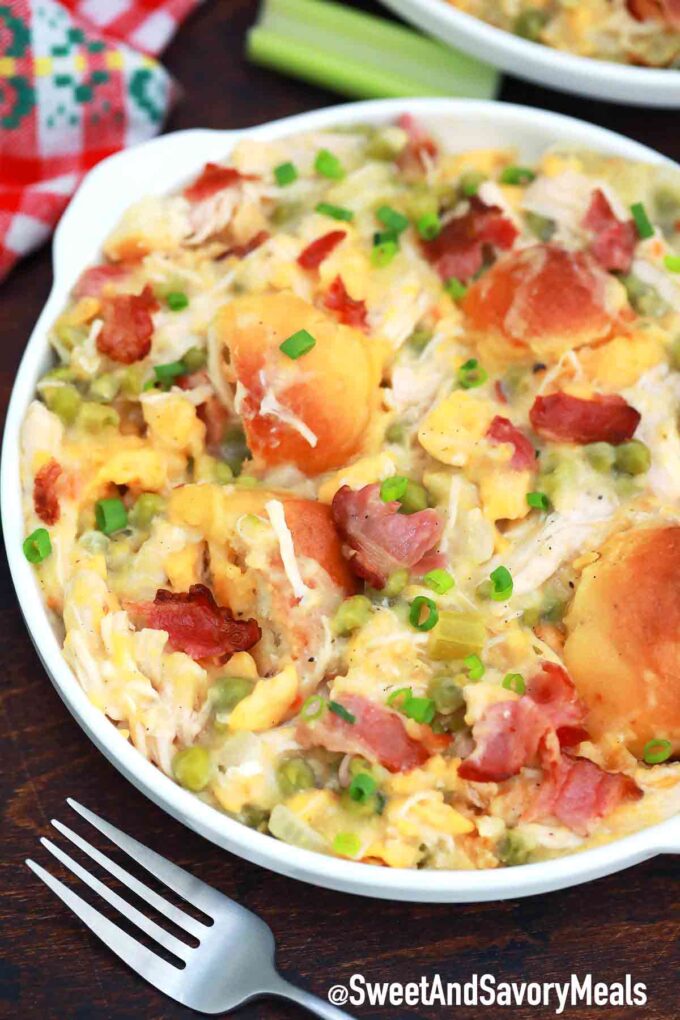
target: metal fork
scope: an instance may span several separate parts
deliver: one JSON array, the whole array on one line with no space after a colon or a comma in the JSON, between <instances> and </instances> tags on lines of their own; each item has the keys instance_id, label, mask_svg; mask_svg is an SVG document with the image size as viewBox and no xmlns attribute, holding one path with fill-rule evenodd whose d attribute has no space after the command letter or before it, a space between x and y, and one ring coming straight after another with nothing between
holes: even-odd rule
<instances>
[{"instance_id":1,"label":"metal fork","mask_svg":"<svg viewBox=\"0 0 680 1020\"><path fill-rule=\"evenodd\" d=\"M274 968L275 942L270 928L257 916L101 818L69 797L68 805L131 858L208 918L207 922L197 920L144 884L61 822L53 819L51 824L72 843L154 909L199 943L196 948L167 931L108 887L47 838L41 838L42 845L87 886L178 960L178 966L170 963L140 943L32 859L25 863L113 952L152 985L175 1000L201 1013L214 1014L229 1011L253 998L273 996L292 1000L324 1020L351 1020L349 1014L284 980Z\"/></svg>"}]
</instances>

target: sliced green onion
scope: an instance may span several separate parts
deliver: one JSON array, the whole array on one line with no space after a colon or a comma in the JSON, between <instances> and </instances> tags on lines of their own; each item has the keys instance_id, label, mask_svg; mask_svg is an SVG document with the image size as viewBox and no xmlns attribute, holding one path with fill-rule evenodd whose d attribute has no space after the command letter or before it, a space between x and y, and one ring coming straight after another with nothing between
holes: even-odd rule
<instances>
[{"instance_id":1,"label":"sliced green onion","mask_svg":"<svg viewBox=\"0 0 680 1020\"><path fill-rule=\"evenodd\" d=\"M400 711L403 706L412 696L412 691L410 687L402 687L391 692L386 701L386 704Z\"/></svg>"},{"instance_id":2,"label":"sliced green onion","mask_svg":"<svg viewBox=\"0 0 680 1020\"><path fill-rule=\"evenodd\" d=\"M405 476L395 475L383 480L380 486L380 497L385 502L398 501L405 495L408 485L408 480Z\"/></svg>"},{"instance_id":3,"label":"sliced green onion","mask_svg":"<svg viewBox=\"0 0 680 1020\"><path fill-rule=\"evenodd\" d=\"M411 696L406 701L401 710L403 714L417 722L425 724L431 723L434 717L436 710L435 702L432 698Z\"/></svg>"},{"instance_id":4,"label":"sliced green onion","mask_svg":"<svg viewBox=\"0 0 680 1020\"><path fill-rule=\"evenodd\" d=\"M476 654L472 654L465 657L463 661L468 673L469 678L474 681L481 679L485 672L485 667L480 657Z\"/></svg>"},{"instance_id":5,"label":"sliced green onion","mask_svg":"<svg viewBox=\"0 0 680 1020\"><path fill-rule=\"evenodd\" d=\"M157 382L164 386L169 387L176 378L186 374L186 365L182 360L155 366L154 367L154 372Z\"/></svg>"},{"instance_id":6,"label":"sliced green onion","mask_svg":"<svg viewBox=\"0 0 680 1020\"><path fill-rule=\"evenodd\" d=\"M523 677L520 673L511 673L506 674L502 682L502 687L509 690L513 691L519 695L523 695L526 690L526 685Z\"/></svg>"},{"instance_id":7,"label":"sliced green onion","mask_svg":"<svg viewBox=\"0 0 680 1020\"><path fill-rule=\"evenodd\" d=\"M25 557L31 564L38 564L44 561L52 552L52 548L50 536L47 530L41 527L35 530L24 540L22 548Z\"/></svg>"},{"instance_id":8,"label":"sliced green onion","mask_svg":"<svg viewBox=\"0 0 680 1020\"><path fill-rule=\"evenodd\" d=\"M373 246L371 254L371 258L372 264L378 268L386 267L394 258L398 250L398 242L392 239L387 239Z\"/></svg>"},{"instance_id":9,"label":"sliced green onion","mask_svg":"<svg viewBox=\"0 0 680 1020\"><path fill-rule=\"evenodd\" d=\"M101 499L95 503L95 517L97 529L107 535L110 535L126 527L128 523L128 517L126 509L122 501L118 498L110 498L108 499Z\"/></svg>"},{"instance_id":10,"label":"sliced green onion","mask_svg":"<svg viewBox=\"0 0 680 1020\"><path fill-rule=\"evenodd\" d=\"M665 268L674 273L680 273L680 255L669 255L664 256L664 264Z\"/></svg>"},{"instance_id":11,"label":"sliced green onion","mask_svg":"<svg viewBox=\"0 0 680 1020\"><path fill-rule=\"evenodd\" d=\"M332 700L328 702L328 709L346 722L352 725L356 723L356 717L340 703Z\"/></svg>"},{"instance_id":12,"label":"sliced green onion","mask_svg":"<svg viewBox=\"0 0 680 1020\"><path fill-rule=\"evenodd\" d=\"M310 695L303 704L300 711L300 717L306 721L312 721L318 719L323 714L325 707L325 701L320 695Z\"/></svg>"},{"instance_id":13,"label":"sliced green onion","mask_svg":"<svg viewBox=\"0 0 680 1020\"><path fill-rule=\"evenodd\" d=\"M179 311L184 309L189 305L189 301L188 297L185 293L177 291L168 293L166 297L166 305L173 311Z\"/></svg>"},{"instance_id":14,"label":"sliced green onion","mask_svg":"<svg viewBox=\"0 0 680 1020\"><path fill-rule=\"evenodd\" d=\"M340 833L335 836L332 846L334 852L339 855L347 857L354 858L359 854L361 847L361 841L358 835L354 833Z\"/></svg>"},{"instance_id":15,"label":"sliced green onion","mask_svg":"<svg viewBox=\"0 0 680 1020\"><path fill-rule=\"evenodd\" d=\"M326 149L322 149L317 154L314 165L316 171L320 175L333 180L340 180L345 176L345 172L341 162L333 153Z\"/></svg>"},{"instance_id":16,"label":"sliced green onion","mask_svg":"<svg viewBox=\"0 0 680 1020\"><path fill-rule=\"evenodd\" d=\"M409 621L414 628L422 632L428 631L435 627L439 618L438 608L433 600L424 596L417 596L411 604L409 612ZM428 611L426 617L421 620L421 617L424 610Z\"/></svg>"},{"instance_id":17,"label":"sliced green onion","mask_svg":"<svg viewBox=\"0 0 680 1020\"><path fill-rule=\"evenodd\" d=\"M463 299L467 293L468 289L466 285L462 283L457 277L451 277L446 282L444 286L445 290L453 300L458 301Z\"/></svg>"},{"instance_id":18,"label":"sliced green onion","mask_svg":"<svg viewBox=\"0 0 680 1020\"><path fill-rule=\"evenodd\" d=\"M423 582L436 593L440 595L445 595L455 585L455 581L452 575L447 571L441 568L436 568L426 573L423 577Z\"/></svg>"},{"instance_id":19,"label":"sliced green onion","mask_svg":"<svg viewBox=\"0 0 680 1020\"><path fill-rule=\"evenodd\" d=\"M307 353L315 346L316 342L315 338L305 329L301 329L290 336L280 344L279 349L290 359L295 360Z\"/></svg>"},{"instance_id":20,"label":"sliced green onion","mask_svg":"<svg viewBox=\"0 0 680 1020\"><path fill-rule=\"evenodd\" d=\"M365 772L361 772L352 779L349 788L349 795L352 800L358 803L363 803L370 799L377 789L377 782L372 776Z\"/></svg>"},{"instance_id":21,"label":"sliced green onion","mask_svg":"<svg viewBox=\"0 0 680 1020\"><path fill-rule=\"evenodd\" d=\"M643 750L643 760L648 764L659 764L665 761L671 756L672 750L672 745L670 741L666 739L655 738L646 743Z\"/></svg>"},{"instance_id":22,"label":"sliced green onion","mask_svg":"<svg viewBox=\"0 0 680 1020\"><path fill-rule=\"evenodd\" d=\"M500 183L511 185L519 185L529 183L535 179L536 175L534 171L527 167L515 166L508 166L503 169L500 176Z\"/></svg>"},{"instance_id":23,"label":"sliced green onion","mask_svg":"<svg viewBox=\"0 0 680 1020\"><path fill-rule=\"evenodd\" d=\"M316 212L334 219L340 221L350 222L354 217L354 211L329 203L321 202L316 205Z\"/></svg>"},{"instance_id":24,"label":"sliced green onion","mask_svg":"<svg viewBox=\"0 0 680 1020\"><path fill-rule=\"evenodd\" d=\"M635 224L640 239L647 239L655 235L654 228L649 218L643 203L639 202L633 204L630 208Z\"/></svg>"},{"instance_id":25,"label":"sliced green onion","mask_svg":"<svg viewBox=\"0 0 680 1020\"><path fill-rule=\"evenodd\" d=\"M293 183L298 177L298 172L295 166L292 162L285 162L278 165L274 168L274 174L277 184L282 187Z\"/></svg>"},{"instance_id":26,"label":"sliced green onion","mask_svg":"<svg viewBox=\"0 0 680 1020\"><path fill-rule=\"evenodd\" d=\"M436 212L430 212L421 216L418 220L416 225L418 233L424 240L429 241L433 240L441 234L442 226L439 216Z\"/></svg>"},{"instance_id":27,"label":"sliced green onion","mask_svg":"<svg viewBox=\"0 0 680 1020\"><path fill-rule=\"evenodd\" d=\"M492 584L492 589L490 593L491 599L495 601L506 601L512 595L513 589L513 582L512 577L508 569L504 566L500 566L491 572L490 577Z\"/></svg>"},{"instance_id":28,"label":"sliced green onion","mask_svg":"<svg viewBox=\"0 0 680 1020\"><path fill-rule=\"evenodd\" d=\"M402 25L349 8L345 5L315 0L266 0L261 6L257 23L248 34L247 51L250 59L283 72L331 88L344 95L359 98L430 96L463 96L486 99L495 96L499 75L495 69ZM378 151L368 153L375 158L392 159L402 150L401 138L394 128L397 143L386 145L381 137L389 132L389 128L380 133Z\"/></svg>"},{"instance_id":29,"label":"sliced green onion","mask_svg":"<svg viewBox=\"0 0 680 1020\"><path fill-rule=\"evenodd\" d=\"M376 213L376 218L386 227L398 235L408 228L409 224L409 219L401 213L386 205L379 207Z\"/></svg>"},{"instance_id":30,"label":"sliced green onion","mask_svg":"<svg viewBox=\"0 0 680 1020\"><path fill-rule=\"evenodd\" d=\"M476 359L470 359L459 367L457 375L460 386L464 389L470 389L478 387L484 384L488 378L488 374Z\"/></svg>"},{"instance_id":31,"label":"sliced green onion","mask_svg":"<svg viewBox=\"0 0 680 1020\"><path fill-rule=\"evenodd\" d=\"M528 492L526 497L527 503L530 507L546 512L550 510L551 504L548 497L545 493L538 491Z\"/></svg>"}]
</instances>

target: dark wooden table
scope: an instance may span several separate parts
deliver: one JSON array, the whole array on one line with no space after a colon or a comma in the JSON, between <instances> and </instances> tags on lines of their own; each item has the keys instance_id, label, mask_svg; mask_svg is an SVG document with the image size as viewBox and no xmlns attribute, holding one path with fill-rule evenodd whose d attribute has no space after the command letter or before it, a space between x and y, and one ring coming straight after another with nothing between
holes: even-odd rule
<instances>
[{"instance_id":1,"label":"dark wooden table","mask_svg":"<svg viewBox=\"0 0 680 1020\"><path fill-rule=\"evenodd\" d=\"M371 981L413 980L439 973L445 981L464 981L474 973L494 973L498 980L566 981L572 973L611 983L629 974L647 984L649 1001L645 1008L582 1008L564 1016L671 1019L678 1018L678 870L671 858L660 858L586 887L530 899L471 906L404 905L350 897L294 883L232 857L177 824L137 793L97 752L66 711L46 677L27 637L3 560L0 594L2 790L0 933L2 941L0 1015L42 1018L179 1017L191 1015L163 998L121 964L72 918L22 864L27 855L45 856L36 843L54 815L66 818L65 796L72 794L253 910L269 922L278 940L280 965L285 974L323 996L329 987L360 971ZM168 127L240 127L337 102L336 96L248 65L243 59L244 35L255 14L256 0L208 0L172 45L165 61L186 91ZM680 160L678 113L625 108L581 100L507 79L501 98L564 112L621 131ZM4 409L24 343L50 286L50 256L45 249L21 265L0 289L0 384ZM364 1006L356 1015L375 1018L448 1016L442 1007L414 1009ZM256 1003L241 1010L244 1020L302 1016L293 1005ZM543 1020L553 1012L524 1007L511 1012L517 1020ZM502 1011L461 1007L455 1016L495 1018Z\"/></svg>"}]
</instances>

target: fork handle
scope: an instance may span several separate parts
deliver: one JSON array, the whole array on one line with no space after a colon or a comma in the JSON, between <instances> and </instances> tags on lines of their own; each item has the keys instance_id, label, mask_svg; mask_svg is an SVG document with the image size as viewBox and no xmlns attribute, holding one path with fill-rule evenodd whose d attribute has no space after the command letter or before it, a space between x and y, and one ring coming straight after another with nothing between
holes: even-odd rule
<instances>
[{"instance_id":1,"label":"fork handle","mask_svg":"<svg viewBox=\"0 0 680 1020\"><path fill-rule=\"evenodd\" d=\"M317 996L293 985L277 974L276 979L267 989L267 994L291 1000L297 1003L311 1013L326 1020L355 1020L349 1014Z\"/></svg>"}]
</instances>

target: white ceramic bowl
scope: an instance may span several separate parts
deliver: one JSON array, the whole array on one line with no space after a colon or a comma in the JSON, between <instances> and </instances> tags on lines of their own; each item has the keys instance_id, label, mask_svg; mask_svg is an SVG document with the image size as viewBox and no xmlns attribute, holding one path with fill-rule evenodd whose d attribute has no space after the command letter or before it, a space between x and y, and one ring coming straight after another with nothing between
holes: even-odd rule
<instances>
[{"instance_id":1,"label":"white ceramic bowl","mask_svg":"<svg viewBox=\"0 0 680 1020\"><path fill-rule=\"evenodd\" d=\"M390 899L410 901L461 902L512 898L562 888L608 874L663 852L680 852L680 818L672 819L606 846L550 862L493 871L422 871L373 867L293 848L232 820L175 784L133 748L89 701L62 656L59 641L51 625L32 569L22 554L24 531L20 507L19 436L22 419L35 391L36 382L52 361L45 336L82 269L99 257L100 242L132 201L147 193L161 193L179 186L207 161L223 159L244 135L272 140L296 132L360 123L387 123L406 110L438 129L452 150L494 146L517 145L523 162L530 161L552 142L576 143L614 154L660 163L658 154L626 138L569 118L517 106L464 100L430 99L426 100L389 100L343 105L282 120L245 131L190 130L164 136L106 159L89 174L60 222L53 244L54 286L28 343L13 389L4 437L0 496L7 553L19 602L36 650L63 701L102 753L139 789L171 815L216 844L251 861L291 877L338 890Z\"/></svg>"},{"instance_id":2,"label":"white ceramic bowl","mask_svg":"<svg viewBox=\"0 0 680 1020\"><path fill-rule=\"evenodd\" d=\"M493 26L452 6L444 0L381 0L385 5L418 28L461 50L516 76L547 86L584 96L637 105L676 108L680 107L680 70L637 67L579 56L529 41Z\"/></svg>"}]
</instances>

